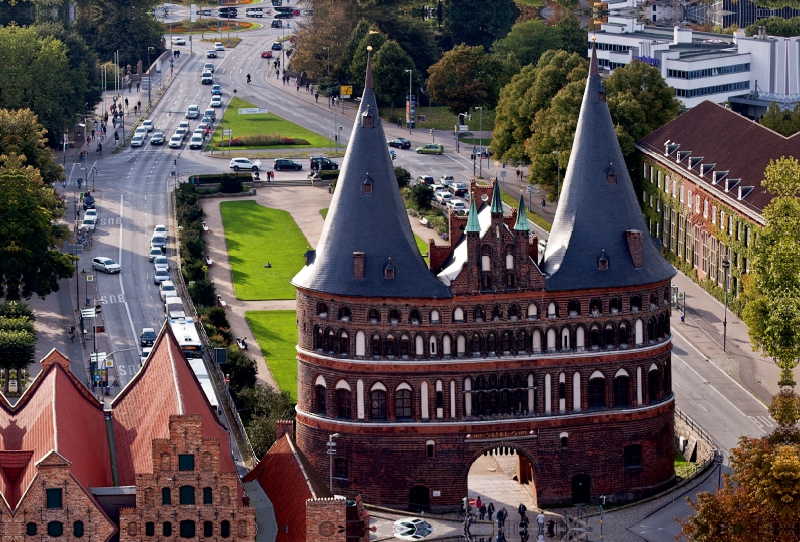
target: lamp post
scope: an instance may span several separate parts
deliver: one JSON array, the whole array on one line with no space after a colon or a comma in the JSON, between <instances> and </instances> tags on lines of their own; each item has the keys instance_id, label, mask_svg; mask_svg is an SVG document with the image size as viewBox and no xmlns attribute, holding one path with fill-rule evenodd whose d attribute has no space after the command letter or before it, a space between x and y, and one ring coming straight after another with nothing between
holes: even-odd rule
<instances>
[{"instance_id":1,"label":"lamp post","mask_svg":"<svg viewBox=\"0 0 800 542\"><path fill-rule=\"evenodd\" d=\"M336 453L335 446L336 448L336 444L332 439L339 437L339 433L335 433L330 435L327 445L328 446L329 464L330 473L329 486L332 493L333 493L333 463L334 459L333 457Z\"/></svg>"},{"instance_id":2,"label":"lamp post","mask_svg":"<svg viewBox=\"0 0 800 542\"><path fill-rule=\"evenodd\" d=\"M606 497L603 495L599 497L600 501L600 539L602 542L603 538L603 506L605 505Z\"/></svg>"},{"instance_id":3,"label":"lamp post","mask_svg":"<svg viewBox=\"0 0 800 542\"><path fill-rule=\"evenodd\" d=\"M408 105L409 103L408 110L408 118L407 123L408 121L409 134L411 134L412 120L412 76L413 70L409 69L404 70L409 74L409 84Z\"/></svg>"},{"instance_id":4,"label":"lamp post","mask_svg":"<svg viewBox=\"0 0 800 542\"><path fill-rule=\"evenodd\" d=\"M330 76L330 47L324 45L323 49L326 50L327 54L327 74L329 78Z\"/></svg>"},{"instance_id":5,"label":"lamp post","mask_svg":"<svg viewBox=\"0 0 800 542\"><path fill-rule=\"evenodd\" d=\"M474 108L480 111L479 118L479 128L480 134L479 138L480 144L479 142L480 151L479 158L480 162L479 167L479 178L482 178L482 156L483 152L482 137L482 114L483 106L477 106ZM488 167L488 159L487 161L487 169Z\"/></svg>"},{"instance_id":6,"label":"lamp post","mask_svg":"<svg viewBox=\"0 0 800 542\"><path fill-rule=\"evenodd\" d=\"M558 164L557 169L558 167L557 174L557 180L556 201L558 201L559 194L560 190L560 158L561 152L562 151L558 150L556 151L552 151L553 154L557 155Z\"/></svg>"},{"instance_id":7,"label":"lamp post","mask_svg":"<svg viewBox=\"0 0 800 542\"><path fill-rule=\"evenodd\" d=\"M456 128L456 130L457 152L460 152L460 133L461 117L469 118L470 117L469 113L460 113L458 116L458 125Z\"/></svg>"},{"instance_id":8,"label":"lamp post","mask_svg":"<svg viewBox=\"0 0 800 542\"><path fill-rule=\"evenodd\" d=\"M723 351L726 352L726 337L727 325L728 283L728 275L730 266L730 262L727 258L721 263L725 273L724 282L724 306L723 329Z\"/></svg>"},{"instance_id":9,"label":"lamp post","mask_svg":"<svg viewBox=\"0 0 800 542\"><path fill-rule=\"evenodd\" d=\"M152 81L151 76L150 51L155 49L151 46L148 46L148 67L147 71L148 75L148 108L151 103L151 85Z\"/></svg>"},{"instance_id":10,"label":"lamp post","mask_svg":"<svg viewBox=\"0 0 800 542\"><path fill-rule=\"evenodd\" d=\"M96 167L92 167L92 191L94 191L95 187L95 179L97 172L97 171Z\"/></svg>"}]
</instances>

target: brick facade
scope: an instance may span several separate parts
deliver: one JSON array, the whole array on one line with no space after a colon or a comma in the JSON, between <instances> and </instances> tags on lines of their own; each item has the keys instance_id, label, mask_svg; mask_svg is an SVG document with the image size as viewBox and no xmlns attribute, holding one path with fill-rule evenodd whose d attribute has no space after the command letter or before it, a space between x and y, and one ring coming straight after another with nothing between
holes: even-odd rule
<instances>
[{"instance_id":1,"label":"brick facade","mask_svg":"<svg viewBox=\"0 0 800 542\"><path fill-rule=\"evenodd\" d=\"M179 540L186 537L207 540L254 540L256 528L254 510L244 503L238 503L239 483L237 473L220 472L220 443L217 438L203 438L203 418L198 415L172 415L169 421L169 439L154 439L152 445L152 472L136 474L136 507L120 509L120 542L129 542L152 539L155 535L160 540Z\"/></svg>"}]
</instances>

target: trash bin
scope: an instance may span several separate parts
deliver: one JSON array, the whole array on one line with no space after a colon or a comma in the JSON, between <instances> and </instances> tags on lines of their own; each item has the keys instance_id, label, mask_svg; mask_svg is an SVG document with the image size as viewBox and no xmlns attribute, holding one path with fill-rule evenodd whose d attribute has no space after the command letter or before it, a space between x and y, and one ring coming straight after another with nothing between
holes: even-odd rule
<instances>
[{"instance_id":1,"label":"trash bin","mask_svg":"<svg viewBox=\"0 0 800 542\"><path fill-rule=\"evenodd\" d=\"M252 188L252 195L257 195L257 190L256 188Z\"/></svg>"}]
</instances>

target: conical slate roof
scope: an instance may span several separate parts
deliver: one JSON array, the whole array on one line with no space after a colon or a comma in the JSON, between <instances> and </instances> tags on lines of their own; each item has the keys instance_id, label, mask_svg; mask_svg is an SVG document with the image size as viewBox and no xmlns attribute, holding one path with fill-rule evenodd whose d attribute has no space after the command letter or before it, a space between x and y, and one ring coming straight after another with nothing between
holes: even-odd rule
<instances>
[{"instance_id":1,"label":"conical slate roof","mask_svg":"<svg viewBox=\"0 0 800 542\"><path fill-rule=\"evenodd\" d=\"M662 257L650 237L619 146L597 66L596 54L593 46L590 69L570 158L566 173L559 203L545 253L542 270L547 275L546 288L551 291L630 286L657 282L669 279L675 274L674 270ZM627 230L638 230L642 236L642 266L637 268L628 243ZM604 255L607 261L598 261Z\"/></svg>"},{"instance_id":2,"label":"conical slate roof","mask_svg":"<svg viewBox=\"0 0 800 542\"><path fill-rule=\"evenodd\" d=\"M334 194L315 255L291 282L297 287L332 294L352 296L383 297L450 298L452 293L428 268L416 244L395 176L372 85L371 60L368 56L367 72L364 91ZM363 277L359 275L354 261L361 258L353 253L363 253Z\"/></svg>"}]
</instances>

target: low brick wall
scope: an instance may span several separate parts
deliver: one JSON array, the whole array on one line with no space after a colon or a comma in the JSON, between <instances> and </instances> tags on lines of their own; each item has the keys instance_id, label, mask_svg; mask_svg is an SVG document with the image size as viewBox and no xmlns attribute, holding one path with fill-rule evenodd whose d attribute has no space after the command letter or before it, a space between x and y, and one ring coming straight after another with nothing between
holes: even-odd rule
<instances>
[{"instance_id":1,"label":"low brick wall","mask_svg":"<svg viewBox=\"0 0 800 542\"><path fill-rule=\"evenodd\" d=\"M680 410L676 407L675 412L675 448L681 451L687 461L697 462L701 464L714 457L714 453L711 449L715 448L713 441L710 435Z\"/></svg>"}]
</instances>

